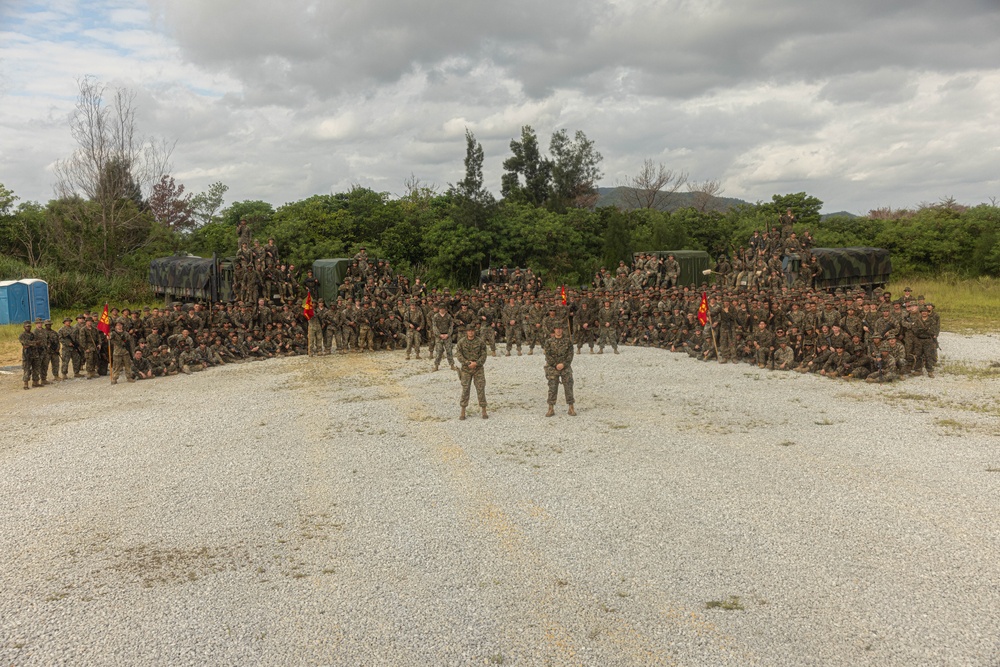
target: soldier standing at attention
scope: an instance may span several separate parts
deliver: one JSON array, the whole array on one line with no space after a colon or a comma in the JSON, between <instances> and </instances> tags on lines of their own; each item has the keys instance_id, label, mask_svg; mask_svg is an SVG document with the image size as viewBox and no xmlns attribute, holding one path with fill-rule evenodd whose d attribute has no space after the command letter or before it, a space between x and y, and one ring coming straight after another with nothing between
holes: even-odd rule
<instances>
[{"instance_id":1,"label":"soldier standing at attention","mask_svg":"<svg viewBox=\"0 0 1000 667\"><path fill-rule=\"evenodd\" d=\"M560 380L562 380L569 416L577 416L574 408L573 379L571 365L574 354L573 344L569 337L563 335L563 327L560 323L553 328L552 334L545 343L544 350L546 363L545 368L545 373L548 384L548 410L545 416L550 417L554 416L554 406L556 402Z\"/></svg>"},{"instance_id":2,"label":"soldier standing at attention","mask_svg":"<svg viewBox=\"0 0 1000 667\"><path fill-rule=\"evenodd\" d=\"M447 358L451 368L455 369L451 336L453 331L453 317L449 314L446 303L441 302L439 306L439 311L432 316L432 338L434 342L434 363L433 370L437 371L443 356L447 353Z\"/></svg>"},{"instance_id":3,"label":"soldier standing at attention","mask_svg":"<svg viewBox=\"0 0 1000 667\"><path fill-rule=\"evenodd\" d=\"M122 323L118 322L110 336L112 351L112 366L111 373L112 375L111 384L117 384L119 378L124 371L127 381L135 382L131 365L131 354L128 348L126 335L124 331Z\"/></svg>"},{"instance_id":4,"label":"soldier standing at attention","mask_svg":"<svg viewBox=\"0 0 1000 667\"><path fill-rule=\"evenodd\" d=\"M52 320L46 319L44 323L45 326L44 331L48 352L48 360L51 368L54 381L59 381L63 378L60 377L60 338L58 333L52 329Z\"/></svg>"},{"instance_id":5,"label":"soldier standing at attention","mask_svg":"<svg viewBox=\"0 0 1000 667\"><path fill-rule=\"evenodd\" d=\"M411 353L415 352L416 359L420 359L420 349L421 337L425 328L425 320L424 313L418 307L416 302L411 300L409 307L404 315L403 320L405 326L406 354L407 361L411 358Z\"/></svg>"},{"instance_id":6,"label":"soldier standing at attention","mask_svg":"<svg viewBox=\"0 0 1000 667\"><path fill-rule=\"evenodd\" d=\"M31 321L24 321L24 331L19 335L19 341L22 346L22 367L23 371L22 376L25 391L29 389L29 381L32 381L32 386L37 387L41 386L39 380L35 358L39 353L42 344L41 340L37 339L31 328Z\"/></svg>"},{"instance_id":7,"label":"soldier standing at attention","mask_svg":"<svg viewBox=\"0 0 1000 667\"><path fill-rule=\"evenodd\" d=\"M487 355L487 345L483 337L476 335L476 324L466 324L465 336L458 342L455 352L459 365L459 374L462 390L460 402L461 411L459 417L460 421L466 419L466 410L470 397L470 386L473 382L476 388L478 401L481 408L481 415L483 419L488 419L485 391L486 386L484 367Z\"/></svg>"},{"instance_id":8,"label":"soldier standing at attention","mask_svg":"<svg viewBox=\"0 0 1000 667\"><path fill-rule=\"evenodd\" d=\"M76 331L72 326L72 319L67 317L63 321L63 326L58 332L58 338L61 344L61 374L63 380L69 379L69 371L71 362L72 362L76 378L80 376L80 360L77 352Z\"/></svg>"}]
</instances>

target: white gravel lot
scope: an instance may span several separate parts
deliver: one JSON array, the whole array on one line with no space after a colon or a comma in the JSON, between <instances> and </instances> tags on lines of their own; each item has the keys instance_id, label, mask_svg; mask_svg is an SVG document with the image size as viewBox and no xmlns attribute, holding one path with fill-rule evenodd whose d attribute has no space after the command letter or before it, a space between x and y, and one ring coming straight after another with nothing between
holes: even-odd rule
<instances>
[{"instance_id":1,"label":"white gravel lot","mask_svg":"<svg viewBox=\"0 0 1000 667\"><path fill-rule=\"evenodd\" d=\"M393 353L276 360L133 384L78 380L24 393L15 375L0 378L0 665L1000 665L1000 377L989 365L1000 360L1000 337L944 335L942 361L965 366L884 386L695 361L659 350L623 348L623 355L579 355L574 363L578 416L546 419L543 356L489 358L486 368L491 419L457 421L459 385L454 373Z\"/></svg>"}]
</instances>

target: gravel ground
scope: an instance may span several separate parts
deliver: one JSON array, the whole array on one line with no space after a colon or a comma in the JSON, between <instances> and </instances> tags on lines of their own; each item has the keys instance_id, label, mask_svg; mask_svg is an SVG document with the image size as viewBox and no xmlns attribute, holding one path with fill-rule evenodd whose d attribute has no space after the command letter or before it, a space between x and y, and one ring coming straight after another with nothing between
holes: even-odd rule
<instances>
[{"instance_id":1,"label":"gravel ground","mask_svg":"<svg viewBox=\"0 0 1000 667\"><path fill-rule=\"evenodd\" d=\"M579 355L574 364L579 416L546 418L541 356L490 358L486 366L491 418L457 421L459 385L454 373L394 354L277 360L116 387L80 380L23 393L15 376L1 376L0 443L0 665L18 665L986 665L1000 665L1000 449L1000 377L988 369L1000 356L1000 337L943 335L943 358L955 371L883 386L699 362L657 350L625 348L622 355Z\"/></svg>"}]
</instances>

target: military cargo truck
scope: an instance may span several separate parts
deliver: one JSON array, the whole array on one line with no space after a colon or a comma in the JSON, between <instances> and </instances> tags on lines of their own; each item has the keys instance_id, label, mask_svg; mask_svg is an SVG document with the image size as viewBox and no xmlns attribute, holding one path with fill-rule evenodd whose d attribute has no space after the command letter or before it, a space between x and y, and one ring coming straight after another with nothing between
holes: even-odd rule
<instances>
[{"instance_id":1,"label":"military cargo truck","mask_svg":"<svg viewBox=\"0 0 1000 667\"><path fill-rule=\"evenodd\" d=\"M319 280L320 286L316 298L322 298L328 305L337 302L339 288L354 260L349 258L333 258L331 259L317 259L312 263L313 276Z\"/></svg>"},{"instance_id":2,"label":"military cargo truck","mask_svg":"<svg viewBox=\"0 0 1000 667\"><path fill-rule=\"evenodd\" d=\"M233 270L234 258L220 259L216 257L204 258L191 255L176 255L152 260L149 272L149 283L154 293L163 296L166 302L177 301L188 301L227 302L233 300Z\"/></svg>"},{"instance_id":3,"label":"military cargo truck","mask_svg":"<svg viewBox=\"0 0 1000 667\"><path fill-rule=\"evenodd\" d=\"M884 287L889 282L892 269L889 251L881 248L865 247L847 247L843 248L813 248L810 253L815 256L822 272L815 280L815 288L831 290L842 287L859 286L869 291L879 287ZM801 256L797 254L790 255L786 272L797 275L801 272Z\"/></svg>"}]
</instances>

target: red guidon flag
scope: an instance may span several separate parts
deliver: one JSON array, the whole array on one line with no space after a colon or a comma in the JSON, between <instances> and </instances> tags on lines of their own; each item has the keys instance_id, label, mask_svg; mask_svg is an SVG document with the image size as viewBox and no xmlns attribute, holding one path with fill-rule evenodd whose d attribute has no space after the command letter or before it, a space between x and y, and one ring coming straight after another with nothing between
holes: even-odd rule
<instances>
[{"instance_id":1,"label":"red guidon flag","mask_svg":"<svg viewBox=\"0 0 1000 667\"><path fill-rule=\"evenodd\" d=\"M561 295L562 305L566 306L567 302L566 288L564 284L561 288Z\"/></svg>"},{"instance_id":2,"label":"red guidon flag","mask_svg":"<svg viewBox=\"0 0 1000 667\"><path fill-rule=\"evenodd\" d=\"M311 296L311 292L307 291L307 295L305 300L303 304L303 314L307 321L312 319L314 315L314 311L313 304Z\"/></svg>"},{"instance_id":3,"label":"red guidon flag","mask_svg":"<svg viewBox=\"0 0 1000 667\"><path fill-rule=\"evenodd\" d=\"M707 294L703 292L702 300L698 309L697 318L698 321L701 326L705 326L708 319L708 313Z\"/></svg>"},{"instance_id":4,"label":"red guidon flag","mask_svg":"<svg viewBox=\"0 0 1000 667\"><path fill-rule=\"evenodd\" d=\"M108 304L106 302L102 313L97 324L97 329L102 332L107 336L110 336L111 325L110 321Z\"/></svg>"}]
</instances>

